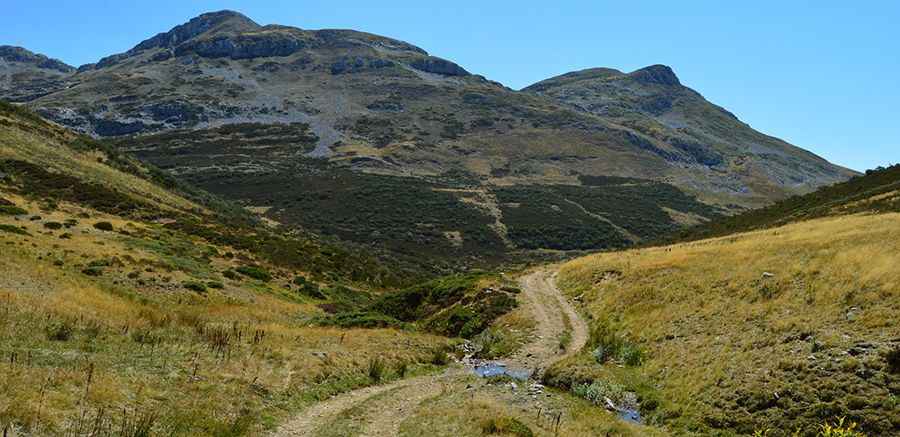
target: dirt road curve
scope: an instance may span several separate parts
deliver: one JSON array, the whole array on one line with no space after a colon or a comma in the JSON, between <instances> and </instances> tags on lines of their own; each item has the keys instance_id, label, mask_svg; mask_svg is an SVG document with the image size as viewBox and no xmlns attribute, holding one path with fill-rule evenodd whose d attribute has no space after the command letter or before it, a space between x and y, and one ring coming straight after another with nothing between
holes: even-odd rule
<instances>
[{"instance_id":1,"label":"dirt road curve","mask_svg":"<svg viewBox=\"0 0 900 437\"><path fill-rule=\"evenodd\" d=\"M523 290L521 303L534 317L537 322L535 338L507 360L510 366L538 370L538 374L549 365L579 351L588 341L588 328L586 323L556 287L555 282L556 273L545 270L540 270L524 276L520 281ZM570 339L564 351L560 349L560 341L565 331L570 333Z\"/></svg>"},{"instance_id":2,"label":"dirt road curve","mask_svg":"<svg viewBox=\"0 0 900 437\"><path fill-rule=\"evenodd\" d=\"M439 375L418 377L399 381L390 384L365 388L340 395L309 408L286 423L274 433L275 437L311 436L326 433L329 426L340 416L352 415L356 428L353 434L361 436L395 436L403 420L413 414L418 406L427 399L439 395L447 382L466 374L468 370L458 367L454 367ZM586 324L555 286L555 272L547 270L538 270L521 278L521 304L536 320L536 336L517 353L505 361L511 367L531 369L544 369L555 361L575 353L583 347L588 338L588 329ZM567 330L571 338L565 350L560 350L560 339Z\"/></svg>"}]
</instances>

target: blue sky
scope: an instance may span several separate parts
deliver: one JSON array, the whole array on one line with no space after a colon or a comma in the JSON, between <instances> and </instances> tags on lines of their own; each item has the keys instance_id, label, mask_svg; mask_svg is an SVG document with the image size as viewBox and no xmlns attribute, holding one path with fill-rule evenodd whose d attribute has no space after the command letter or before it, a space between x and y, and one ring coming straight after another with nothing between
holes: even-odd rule
<instances>
[{"instance_id":1,"label":"blue sky","mask_svg":"<svg viewBox=\"0 0 900 437\"><path fill-rule=\"evenodd\" d=\"M409 41L438 56L454 60L471 71L516 88L571 70L602 66L628 71L658 63L670 65L684 82L712 101L730 110L754 128L810 150L834 162L859 170L900 161L900 1L764 1L742 2L702 1L556 1L458 0L437 5L421 1L310 1L202 1L4 0L4 13L0 18L0 44L20 45L76 65L93 62L105 55L124 51L142 40L181 23L202 12L223 9L239 10L262 24L276 23L311 29L348 27Z\"/></svg>"}]
</instances>

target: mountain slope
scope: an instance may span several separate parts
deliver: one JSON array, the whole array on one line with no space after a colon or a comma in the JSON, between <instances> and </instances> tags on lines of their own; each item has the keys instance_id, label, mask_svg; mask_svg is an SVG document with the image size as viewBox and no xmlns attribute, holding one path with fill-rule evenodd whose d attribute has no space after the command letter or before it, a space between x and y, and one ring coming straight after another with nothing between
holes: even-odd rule
<instances>
[{"instance_id":1,"label":"mountain slope","mask_svg":"<svg viewBox=\"0 0 900 437\"><path fill-rule=\"evenodd\" d=\"M617 124L629 127L662 143L666 146L652 151L677 162L705 166L712 170L732 175L743 184L748 191L770 198L786 193L802 193L805 188L830 184L840 179L828 173L832 172L848 178L853 172L837 168L823 159L778 139L757 132L726 110L707 101L697 92L682 85L670 67L655 65L626 74L612 69L593 69L574 72L539 82L524 89L525 92L551 97L578 110L596 115ZM780 187L782 192L770 192L776 187ZM679 184L691 184L689 180Z\"/></svg>"},{"instance_id":2,"label":"mountain slope","mask_svg":"<svg viewBox=\"0 0 900 437\"><path fill-rule=\"evenodd\" d=\"M767 199L837 181L849 173L818 158L750 130L719 109L692 103L703 98L682 86L668 67L652 66L624 76L611 70L594 70L590 79L610 79L610 90L628 82L627 92L595 97L616 100L619 108L631 108L633 99L643 110L633 117L609 116L611 110L570 110L569 105L584 109L584 104L566 99L557 104L558 94L584 82L567 76L542 82L520 94L468 72L454 63L428 55L424 50L404 42L350 30L311 31L276 25L261 26L239 13L223 11L203 15L140 43L127 52L104 58L94 65L84 66L70 78L70 88L31 102L56 120L101 136L215 125L241 121L309 123L318 140L313 156L330 156L354 165L399 174L435 174L461 168L479 177L503 181L552 179L575 183L575 174L624 176L672 180L685 187ZM670 129L661 134L648 124L666 118ZM671 133L682 124L702 126L682 136ZM760 167L785 160L776 173L766 174ZM782 167L800 164L798 172L786 173ZM671 95L655 92L672 87ZM671 105L685 110L667 111Z\"/></svg>"},{"instance_id":3,"label":"mountain slope","mask_svg":"<svg viewBox=\"0 0 900 437\"><path fill-rule=\"evenodd\" d=\"M737 122L720 123L721 114L702 105L682 115L706 135L644 128L659 124L652 115L640 111L623 118L585 109L552 95L553 81L523 92L511 90L405 42L349 30L307 30L275 25L262 26L237 12L224 11L205 14L64 77L65 87L29 100L27 105L54 121L97 137L113 137L115 146L192 183L253 208L271 220L366 244L371 243L413 256L441 254L469 265L516 252L537 249L602 249L644 241L743 207L755 206L849 177L850 172L762 135ZM646 90L675 86L677 79L669 70L652 67L628 76ZM679 88L680 101L690 101L691 91ZM365 221L352 209L358 204Z\"/></svg>"},{"instance_id":4,"label":"mountain slope","mask_svg":"<svg viewBox=\"0 0 900 437\"><path fill-rule=\"evenodd\" d=\"M808 194L790 197L769 206L686 229L673 237L679 240L693 240L779 226L790 223L822 217L860 213L900 212L900 165L895 165L890 167L867 171L865 175L852 178L845 182L825 187Z\"/></svg>"}]
</instances>

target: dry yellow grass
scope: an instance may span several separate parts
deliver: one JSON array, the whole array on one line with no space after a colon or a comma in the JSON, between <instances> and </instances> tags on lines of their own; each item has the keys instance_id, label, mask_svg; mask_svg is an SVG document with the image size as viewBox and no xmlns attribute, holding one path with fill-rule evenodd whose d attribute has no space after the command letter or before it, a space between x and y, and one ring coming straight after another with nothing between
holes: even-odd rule
<instances>
[{"instance_id":1,"label":"dry yellow grass","mask_svg":"<svg viewBox=\"0 0 900 437\"><path fill-rule=\"evenodd\" d=\"M514 433L515 427L508 431L497 435L567 437L596 435L635 436L658 436L667 435L664 431L654 428L629 424L618 419L615 414L564 393L554 392L550 397L542 396L535 400L522 393L528 389L525 383L518 381L518 394L504 381L487 382L473 377L454 381L446 386L443 392L419 406L400 426L400 436L436 435L441 436L486 436L484 425L490 421L508 422L511 418L531 431ZM556 420L558 413L560 418L558 426Z\"/></svg>"},{"instance_id":2,"label":"dry yellow grass","mask_svg":"<svg viewBox=\"0 0 900 437\"><path fill-rule=\"evenodd\" d=\"M618 335L638 345L649 358L637 371L638 378L647 378L655 384L671 424L676 427L752 432L756 428L810 427L816 417L852 416L866 431L876 434L900 428L900 412L896 400L897 379L885 371L884 354L900 341L900 213L819 219L774 229L678 245L595 255L568 262L561 270L559 285L571 296L583 295L584 308L597 322L616 328ZM584 356L566 364L588 374L600 375L605 373Z\"/></svg>"},{"instance_id":3,"label":"dry yellow grass","mask_svg":"<svg viewBox=\"0 0 900 437\"><path fill-rule=\"evenodd\" d=\"M7 426L39 435L55 435L81 427L83 433L97 432L98 423L119 429L126 418L133 424L147 420L154 435L256 435L306 405L333 394L377 382L368 375L369 363L378 358L385 365L383 380L393 379L402 363L412 372L429 368L433 349L445 345L447 340L431 335L394 330L347 330L309 325L310 318L322 312L310 301L286 289L295 272L274 271L279 276L271 282L223 279L219 272L253 258L237 250L233 258L220 256L201 257L208 243L152 225L110 216L63 202L53 211L40 211L39 204L2 191L2 197L42 217L38 220L0 215L0 224L26 228L28 236L0 230L0 363L0 430ZM181 286L184 281L221 281L224 288L197 293ZM98 276L86 276L82 270L90 261L117 259ZM46 222L61 222L78 216L76 226L48 230ZM116 232L93 229L93 222L110 221ZM219 254L234 249L219 247Z\"/></svg>"},{"instance_id":4,"label":"dry yellow grass","mask_svg":"<svg viewBox=\"0 0 900 437\"><path fill-rule=\"evenodd\" d=\"M65 144L75 139L74 134L61 128L55 129L39 128L39 134L34 133L34 127L23 123L21 119L13 119L0 113L0 122L10 123L0 133L0 160L7 159L21 160L41 166L51 171L64 173L85 180L111 187L142 200L166 209L175 209L188 210L201 208L196 204L172 193L144 179L125 173L105 164L106 156L97 151L77 152Z\"/></svg>"}]
</instances>

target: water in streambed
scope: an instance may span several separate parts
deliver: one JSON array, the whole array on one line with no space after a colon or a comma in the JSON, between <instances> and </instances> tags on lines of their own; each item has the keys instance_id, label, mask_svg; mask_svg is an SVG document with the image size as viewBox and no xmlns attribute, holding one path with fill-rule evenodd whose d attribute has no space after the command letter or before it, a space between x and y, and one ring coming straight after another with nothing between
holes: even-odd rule
<instances>
[{"instance_id":1,"label":"water in streambed","mask_svg":"<svg viewBox=\"0 0 900 437\"><path fill-rule=\"evenodd\" d=\"M619 418L627 422L638 424L642 424L642 419L639 411L635 409L626 408L622 408L617 410L617 414Z\"/></svg>"},{"instance_id":2,"label":"water in streambed","mask_svg":"<svg viewBox=\"0 0 900 437\"><path fill-rule=\"evenodd\" d=\"M531 375L531 371L520 369L514 369L507 367L504 363L494 362L486 362L473 367L473 372L480 377L496 377L505 375L518 380L527 380Z\"/></svg>"}]
</instances>

